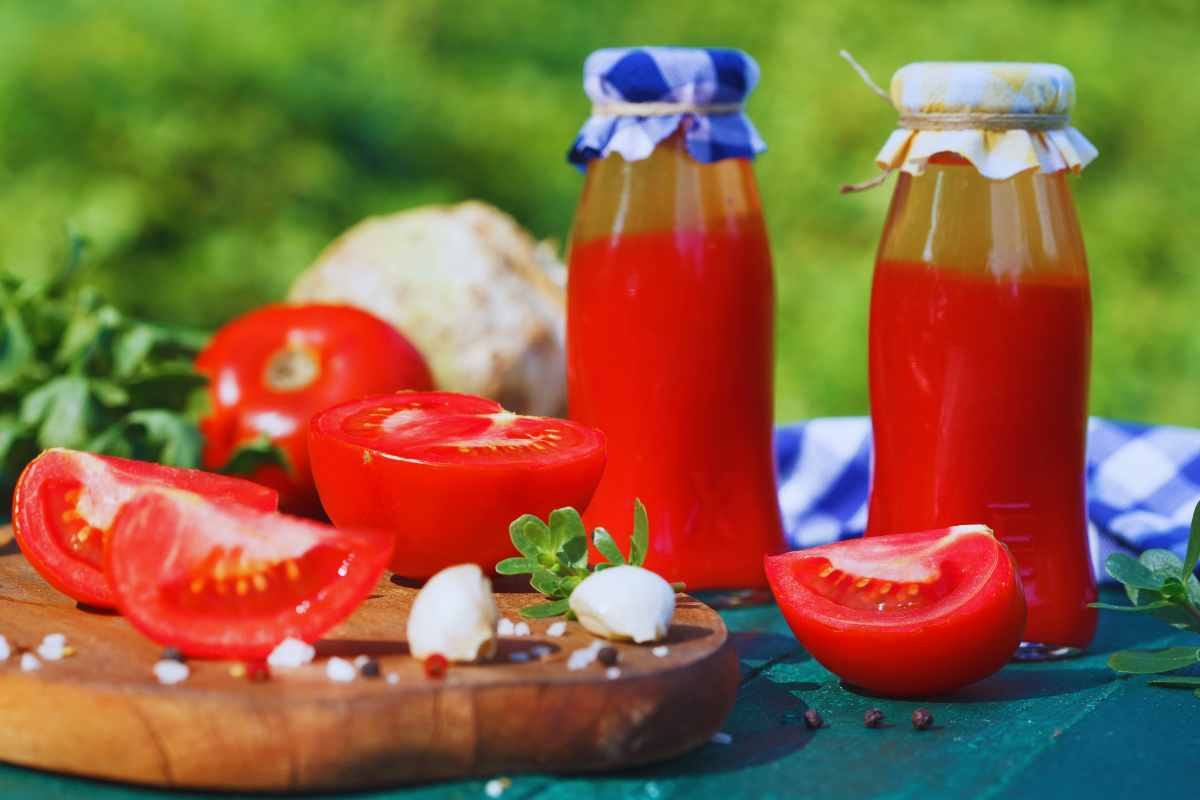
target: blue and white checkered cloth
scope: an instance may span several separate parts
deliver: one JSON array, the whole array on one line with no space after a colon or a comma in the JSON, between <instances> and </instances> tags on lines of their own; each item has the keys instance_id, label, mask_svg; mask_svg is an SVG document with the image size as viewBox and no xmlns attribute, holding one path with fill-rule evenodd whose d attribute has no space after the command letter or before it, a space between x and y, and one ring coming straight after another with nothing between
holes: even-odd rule
<instances>
[{"instance_id":1,"label":"blue and white checkered cloth","mask_svg":"<svg viewBox=\"0 0 1200 800\"><path fill-rule=\"evenodd\" d=\"M1119 551L1135 554L1149 548L1165 548L1184 556L1193 509L1200 498L1200 430L1171 426L1156 426L1092 418L1089 423L1087 454L1087 499L1091 553L1098 579L1108 580L1102 565L1109 554ZM789 543L797 549L861 535L865 529L871 452L871 427L867 417L820 418L777 429L776 458L780 502Z\"/></svg>"},{"instance_id":2,"label":"blue and white checkered cloth","mask_svg":"<svg viewBox=\"0 0 1200 800\"><path fill-rule=\"evenodd\" d=\"M597 113L597 107L583 125L568 155L568 161L583 170L590 160L617 153L630 162L647 158L658 144L683 126L686 147L691 157L703 164L734 157L753 158L767 147L746 115L738 110L723 110L718 113L671 112L670 105L690 107L719 106L741 106L756 84L759 76L758 64L747 54L739 50L710 48L643 47L602 49L590 54L584 65L584 90L595 106L653 103L659 106L643 116L626 116L627 109L618 114Z\"/></svg>"}]
</instances>

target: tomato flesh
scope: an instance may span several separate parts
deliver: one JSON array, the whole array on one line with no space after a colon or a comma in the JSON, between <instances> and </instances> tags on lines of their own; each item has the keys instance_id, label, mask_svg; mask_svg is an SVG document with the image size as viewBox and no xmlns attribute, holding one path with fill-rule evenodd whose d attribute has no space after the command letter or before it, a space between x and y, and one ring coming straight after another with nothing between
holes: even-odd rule
<instances>
[{"instance_id":1,"label":"tomato flesh","mask_svg":"<svg viewBox=\"0 0 1200 800\"><path fill-rule=\"evenodd\" d=\"M104 608L116 607L103 571L103 544L118 508L144 486L170 487L265 511L275 509L279 498L274 491L249 481L216 474L57 448L45 451L24 469L15 489L12 514L14 534L26 558L51 585L81 603Z\"/></svg>"},{"instance_id":2,"label":"tomato flesh","mask_svg":"<svg viewBox=\"0 0 1200 800\"><path fill-rule=\"evenodd\" d=\"M444 392L401 392L334 407L314 417L310 430L310 450L314 477L327 515L338 525L390 530L396 539L392 570L410 578L426 578L452 564L471 562L490 570L496 562L514 553L507 529L512 520L527 512L546 517L552 509L570 505L582 511L590 501L605 465L605 445L602 433L567 420L515 415L489 399Z\"/></svg>"},{"instance_id":3,"label":"tomato flesh","mask_svg":"<svg viewBox=\"0 0 1200 800\"><path fill-rule=\"evenodd\" d=\"M120 509L105 545L105 562L111 588L121 611L136 628L159 643L177 647L185 654L198 657L262 659L287 636L313 642L356 609L379 581L391 553L391 536L371 531L340 529L314 521L208 501L194 494L152 488L139 493Z\"/></svg>"},{"instance_id":4,"label":"tomato flesh","mask_svg":"<svg viewBox=\"0 0 1200 800\"><path fill-rule=\"evenodd\" d=\"M415 347L391 325L358 308L333 305L270 305L252 311L221 328L196 361L197 370L210 378L209 398L212 409L200 422L205 439L204 464L208 469L221 469L241 445L266 437L286 453L288 469L272 464L258 466L249 477L279 491L284 511L318 517L322 510L311 475L307 447L308 424L313 414L338 403L400 389L433 389L433 382L429 367Z\"/></svg>"},{"instance_id":5,"label":"tomato flesh","mask_svg":"<svg viewBox=\"0 0 1200 800\"><path fill-rule=\"evenodd\" d=\"M850 684L886 696L909 697L945 694L981 679L1002 668L1019 645L1025 624L1025 601L1015 563L1006 547L984 525L962 525L944 529L852 540L766 558L766 571L771 588L792 631L818 662Z\"/></svg>"}]
</instances>

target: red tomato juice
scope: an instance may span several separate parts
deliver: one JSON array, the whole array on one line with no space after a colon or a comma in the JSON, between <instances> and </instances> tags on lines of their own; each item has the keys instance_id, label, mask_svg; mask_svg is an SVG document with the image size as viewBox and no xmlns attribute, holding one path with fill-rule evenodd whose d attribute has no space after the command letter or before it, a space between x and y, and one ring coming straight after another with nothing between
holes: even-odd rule
<instances>
[{"instance_id":1,"label":"red tomato juice","mask_svg":"<svg viewBox=\"0 0 1200 800\"><path fill-rule=\"evenodd\" d=\"M572 246L568 316L568 375L571 418L604 431L608 445L608 465L584 518L589 527L604 526L624 544L632 528L634 498L641 498L648 510L651 546L647 566L694 589L764 587L763 556L783 549L771 451L774 289L766 234L759 218L734 218L707 230L668 230L604 236Z\"/></svg>"},{"instance_id":2,"label":"red tomato juice","mask_svg":"<svg viewBox=\"0 0 1200 800\"><path fill-rule=\"evenodd\" d=\"M923 264L880 261L875 272L870 325L871 400L875 440L875 458L867 535L979 522L989 524L1017 558L1028 604L1027 641L1083 647L1091 640L1097 613L1086 605L1097 596L1087 552L1084 496L1087 383L1090 354L1090 291L1084 269L1062 274L997 275Z\"/></svg>"}]
</instances>

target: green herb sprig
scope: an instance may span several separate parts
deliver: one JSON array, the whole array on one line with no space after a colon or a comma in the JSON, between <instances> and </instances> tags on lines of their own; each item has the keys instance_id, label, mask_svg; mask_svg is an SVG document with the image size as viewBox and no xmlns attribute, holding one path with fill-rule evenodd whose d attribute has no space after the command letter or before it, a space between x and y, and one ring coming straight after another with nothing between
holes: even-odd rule
<instances>
[{"instance_id":1,"label":"green herb sprig","mask_svg":"<svg viewBox=\"0 0 1200 800\"><path fill-rule=\"evenodd\" d=\"M1108 574L1123 584L1132 605L1127 606L1104 603L1091 603L1093 608L1132 613L1148 613L1176 628L1200 633L1200 582L1194 573L1200 558L1200 503L1193 512L1189 539L1184 560L1167 550L1157 549L1147 550L1136 559L1125 553L1110 554L1104 565ZM1107 663L1114 671L1136 674L1156 674L1173 671L1200 663L1200 646L1184 646L1155 651L1122 650L1112 654ZM1200 697L1200 677L1172 677L1152 680L1151 685L1195 689Z\"/></svg>"},{"instance_id":2,"label":"green herb sprig","mask_svg":"<svg viewBox=\"0 0 1200 800\"><path fill-rule=\"evenodd\" d=\"M546 523L533 514L523 515L510 524L510 538L521 556L501 560L494 569L501 575L529 574L531 587L549 598L548 602L524 608L520 613L528 618L544 618L566 614L570 619L569 598L576 587L591 573L622 565L643 566L649 547L648 519L644 505L637 498L634 510L634 524L628 558L624 555L611 534L600 526L593 531L592 542L605 560L593 566L588 564L588 538L580 515L574 508L566 507L552 511ZM672 585L679 592L684 588L682 583Z\"/></svg>"},{"instance_id":3,"label":"green herb sprig","mask_svg":"<svg viewBox=\"0 0 1200 800\"><path fill-rule=\"evenodd\" d=\"M25 279L0 271L0 490L7 499L23 466L46 447L66 447L189 467L199 466L202 441L196 422L195 406L207 381L192 368L195 357L208 338L204 333L133 319L106 301L93 287L78 284L77 278L86 242L74 234L70 239L65 268L49 278Z\"/></svg>"}]
</instances>

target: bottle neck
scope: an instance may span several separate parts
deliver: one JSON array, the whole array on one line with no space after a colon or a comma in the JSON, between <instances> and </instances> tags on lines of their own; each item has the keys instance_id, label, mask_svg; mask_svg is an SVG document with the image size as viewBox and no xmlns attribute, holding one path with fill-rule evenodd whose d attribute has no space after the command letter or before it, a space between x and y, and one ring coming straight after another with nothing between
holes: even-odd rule
<instances>
[{"instance_id":1,"label":"bottle neck","mask_svg":"<svg viewBox=\"0 0 1200 800\"><path fill-rule=\"evenodd\" d=\"M727 227L761 215L760 202L750 160L731 158L705 164L696 161L687 153L682 135L677 133L659 144L647 159L627 161L617 153L589 164L572 234L572 243L582 243L601 237L671 230L703 231Z\"/></svg>"},{"instance_id":2,"label":"bottle neck","mask_svg":"<svg viewBox=\"0 0 1200 800\"><path fill-rule=\"evenodd\" d=\"M1073 203L1065 173L1042 174L1032 170L1001 181L985 179L965 158L943 153L931 159L925 173L919 176L900 173L878 254L879 261L915 263L1002 276L1046 275L1086 276L1086 258Z\"/></svg>"}]
</instances>

